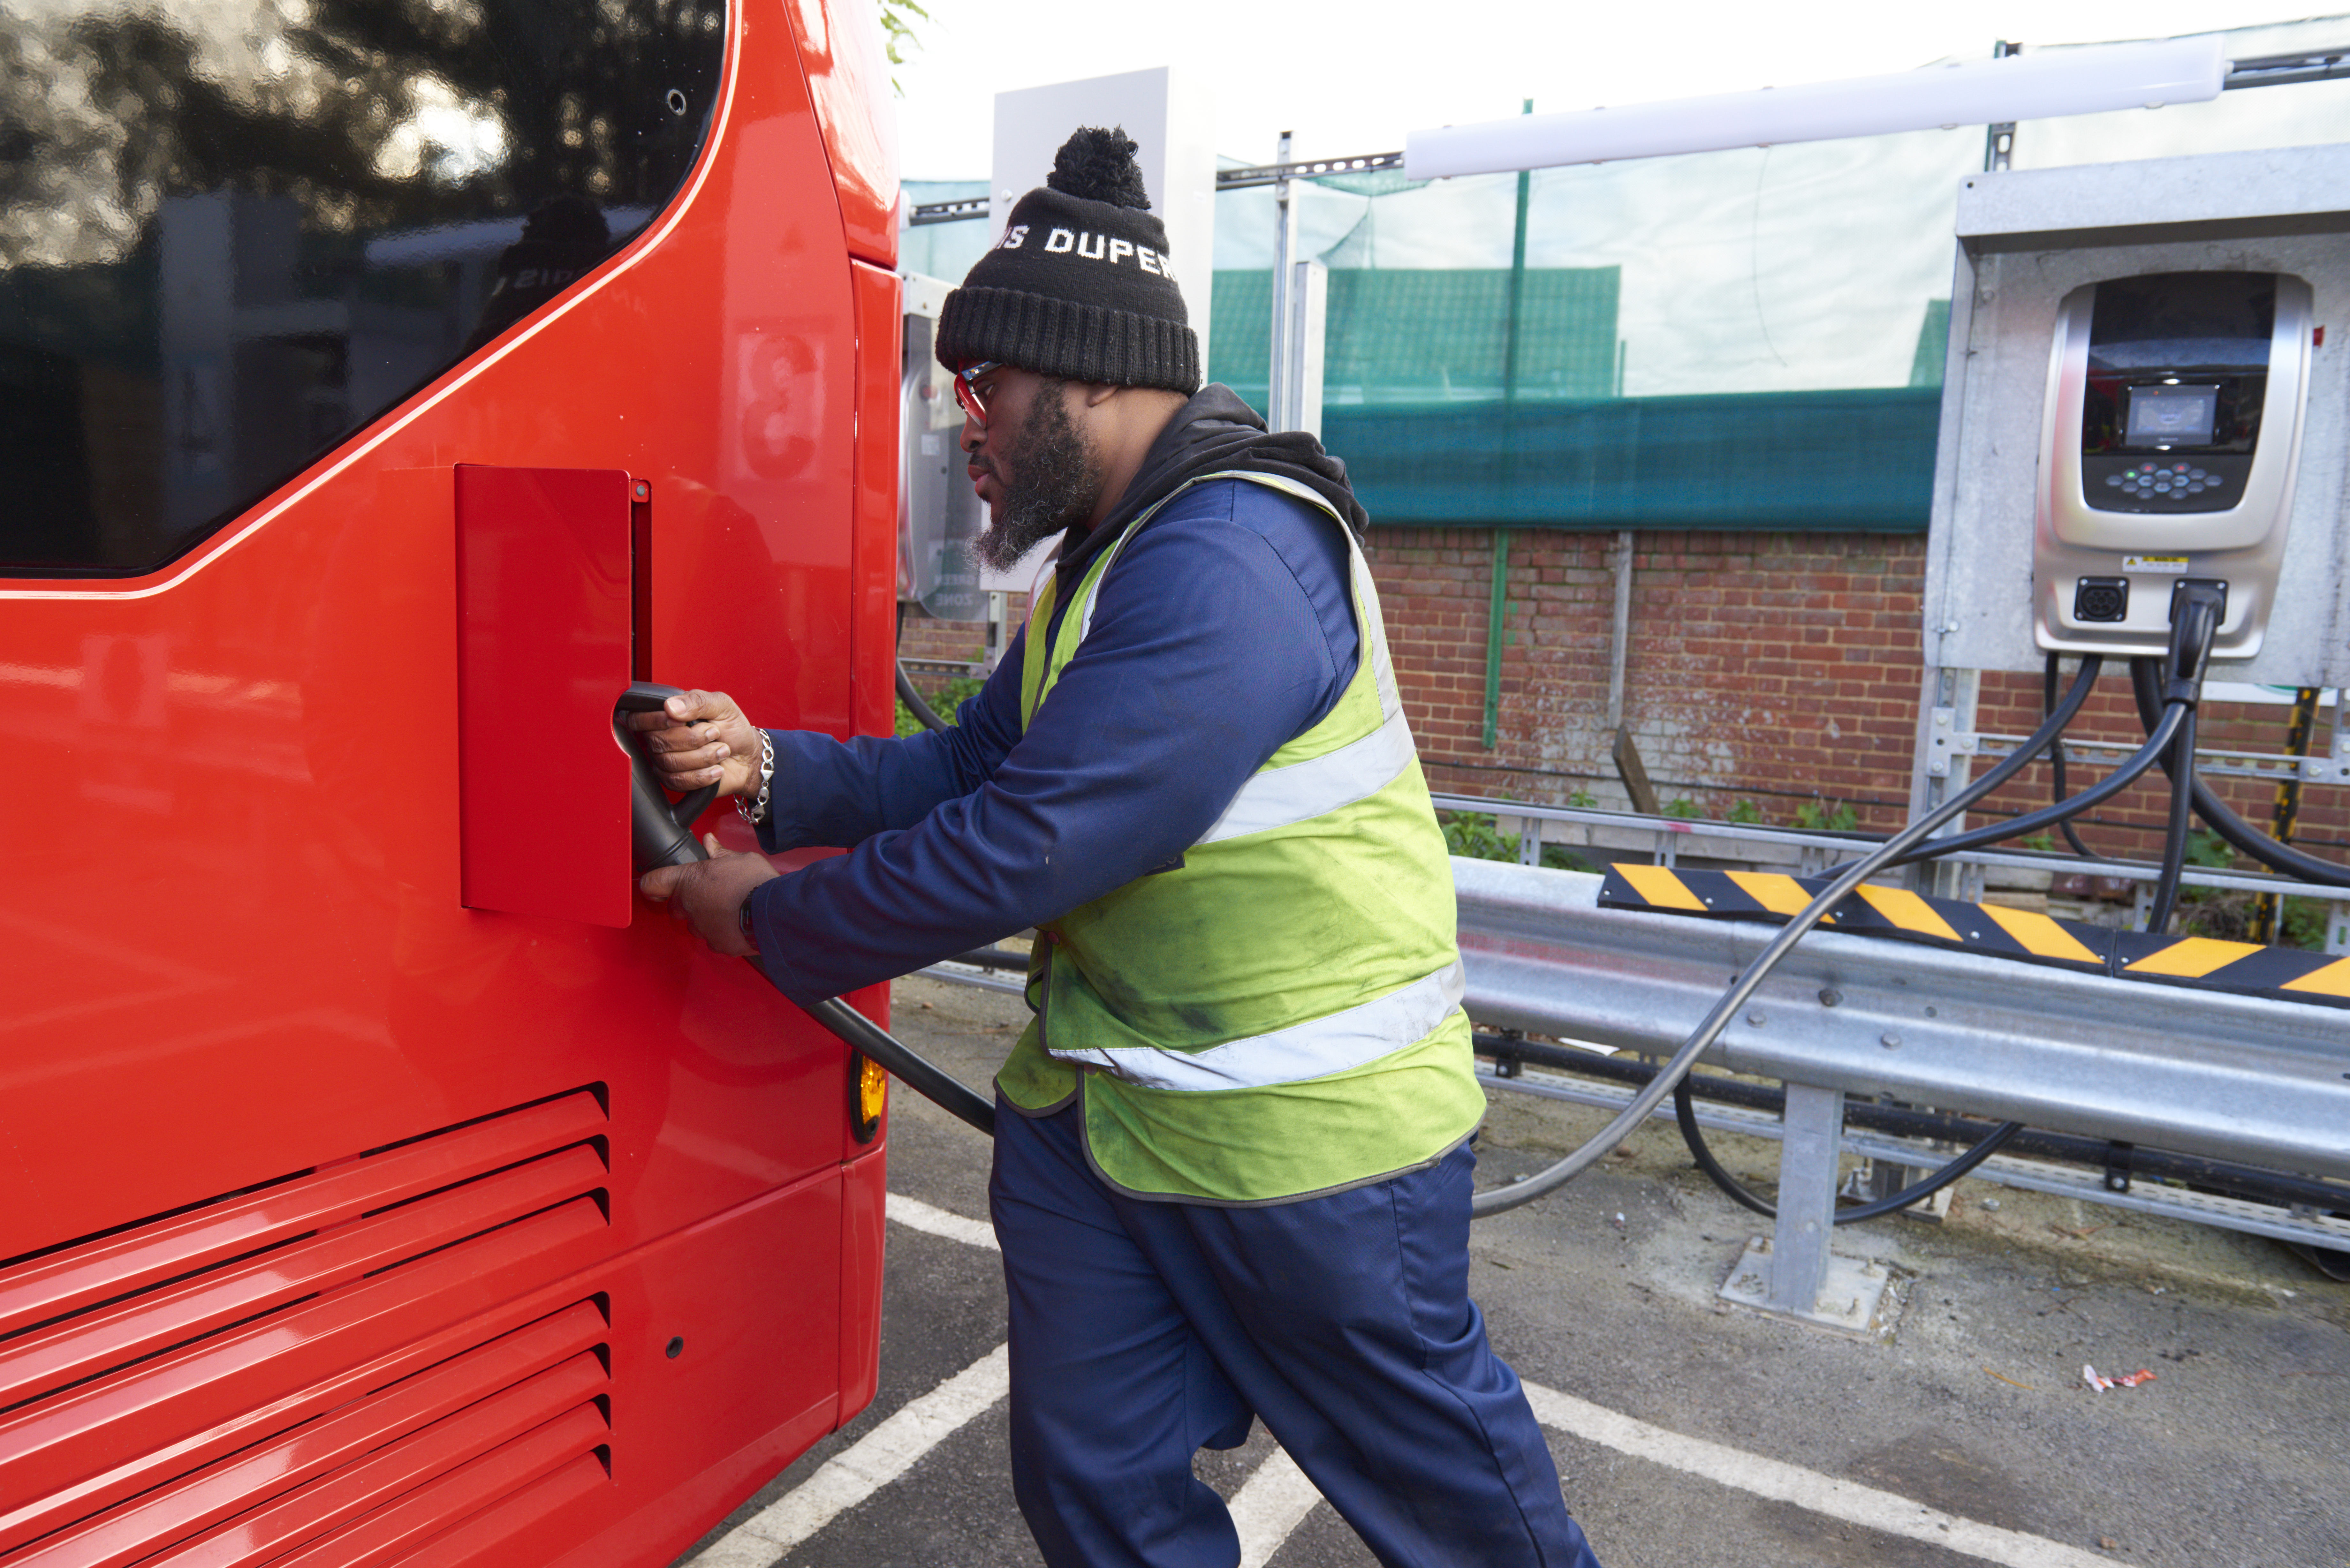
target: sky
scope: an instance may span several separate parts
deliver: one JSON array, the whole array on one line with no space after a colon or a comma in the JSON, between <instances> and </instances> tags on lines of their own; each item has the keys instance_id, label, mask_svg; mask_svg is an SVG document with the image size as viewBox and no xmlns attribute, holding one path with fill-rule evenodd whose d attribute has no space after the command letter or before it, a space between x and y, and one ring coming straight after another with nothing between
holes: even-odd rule
<instances>
[{"instance_id":1,"label":"sky","mask_svg":"<svg viewBox=\"0 0 2350 1568\"><path fill-rule=\"evenodd\" d=\"M912 180L986 179L995 92L1166 65L1204 77L1216 103L1218 149L1228 156L1270 161L1282 130L1294 130L1300 158L1399 150L1409 130L1513 115L1529 97L1542 111L1653 100L1909 69L1941 58L1985 57L2002 37L2038 45L2151 36L2294 20L2337 6L2265 0L1793 0L1778 5L1693 0L1672 5L1560 0L1267 0L1231 6L1166 0L924 0L931 20L916 23L920 45L898 71L903 174Z\"/></svg>"}]
</instances>

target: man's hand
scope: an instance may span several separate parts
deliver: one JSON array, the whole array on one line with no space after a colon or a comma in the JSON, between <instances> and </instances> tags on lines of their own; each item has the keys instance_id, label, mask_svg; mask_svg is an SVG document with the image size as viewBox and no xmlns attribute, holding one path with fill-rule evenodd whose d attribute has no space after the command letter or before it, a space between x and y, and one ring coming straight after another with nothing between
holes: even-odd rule
<instances>
[{"instance_id":1,"label":"man's hand","mask_svg":"<svg viewBox=\"0 0 2350 1568\"><path fill-rule=\"evenodd\" d=\"M729 796L756 794L763 745L760 734L726 694L693 690L668 699L662 711L630 714L627 722L643 736L643 744L667 789L682 794L719 782L722 794Z\"/></svg>"},{"instance_id":2,"label":"man's hand","mask_svg":"<svg viewBox=\"0 0 2350 1568\"><path fill-rule=\"evenodd\" d=\"M750 956L755 951L740 929L740 909L753 887L780 875L764 855L732 852L721 848L714 835L707 835L703 844L712 857L705 861L656 867L643 875L639 887L650 898L668 903L672 918L691 920L695 930L715 951L731 956Z\"/></svg>"}]
</instances>

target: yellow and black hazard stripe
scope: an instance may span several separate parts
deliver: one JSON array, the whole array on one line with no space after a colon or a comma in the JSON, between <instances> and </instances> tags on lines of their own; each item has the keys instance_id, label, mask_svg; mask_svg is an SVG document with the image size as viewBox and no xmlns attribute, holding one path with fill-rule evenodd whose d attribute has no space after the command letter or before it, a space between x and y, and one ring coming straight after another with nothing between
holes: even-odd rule
<instances>
[{"instance_id":1,"label":"yellow and black hazard stripe","mask_svg":"<svg viewBox=\"0 0 2350 1568\"><path fill-rule=\"evenodd\" d=\"M2116 932L2115 974L2124 979L2187 985L2350 1007L2350 958L2292 949L2191 936L2163 936Z\"/></svg>"},{"instance_id":2,"label":"yellow and black hazard stripe","mask_svg":"<svg viewBox=\"0 0 2350 1568\"><path fill-rule=\"evenodd\" d=\"M2110 971L2112 930L2015 909L1929 898L1890 887L1864 885L1845 898L1822 922L1836 929L1981 952L2091 972ZM1783 920L1802 911L1832 880L1771 873L1684 870L1627 863L1610 867L1599 899L1603 907L1672 911L1720 917Z\"/></svg>"},{"instance_id":3,"label":"yellow and black hazard stripe","mask_svg":"<svg viewBox=\"0 0 2350 1568\"><path fill-rule=\"evenodd\" d=\"M1929 898L1895 888L1865 885L1846 897L1821 922L1841 931L1882 936L2132 980L2199 986L2350 1008L2350 958L2196 937L2151 937L2000 906ZM1833 880L1766 873L1689 870L1621 862L1609 867L1598 899L1602 907L1780 922L1798 913Z\"/></svg>"}]
</instances>

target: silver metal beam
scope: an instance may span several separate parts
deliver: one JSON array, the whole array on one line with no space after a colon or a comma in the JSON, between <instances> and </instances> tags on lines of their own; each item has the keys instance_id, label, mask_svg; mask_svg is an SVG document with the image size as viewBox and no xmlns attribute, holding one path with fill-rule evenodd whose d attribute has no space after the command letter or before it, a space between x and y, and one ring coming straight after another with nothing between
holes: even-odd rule
<instances>
[{"instance_id":1,"label":"silver metal beam","mask_svg":"<svg viewBox=\"0 0 2350 1568\"><path fill-rule=\"evenodd\" d=\"M907 221L909 226L925 226L945 223L982 219L989 215L990 198L983 196L919 204L912 207Z\"/></svg>"},{"instance_id":2,"label":"silver metal beam","mask_svg":"<svg viewBox=\"0 0 2350 1568\"><path fill-rule=\"evenodd\" d=\"M1876 1095L2048 1128L2306 1174L2350 1178L2350 1015L2334 1008L2120 980L1825 930L1804 938L1707 1058L1735 1071L1856 1095ZM1599 877L1488 861L1454 860L1470 1014L1487 1023L1654 1054L1672 1051L1775 931L1766 925L1597 909Z\"/></svg>"},{"instance_id":3,"label":"silver metal beam","mask_svg":"<svg viewBox=\"0 0 2350 1568\"><path fill-rule=\"evenodd\" d=\"M1024 997L1026 988L1024 979L981 968L951 962L941 962L916 971L924 977L948 983Z\"/></svg>"},{"instance_id":4,"label":"silver metal beam","mask_svg":"<svg viewBox=\"0 0 2350 1568\"><path fill-rule=\"evenodd\" d=\"M2346 47L2230 61L2230 70L2221 83L2223 90L2298 84L2350 77L2350 47Z\"/></svg>"},{"instance_id":5,"label":"silver metal beam","mask_svg":"<svg viewBox=\"0 0 2350 1568\"><path fill-rule=\"evenodd\" d=\"M1338 175L1401 170L1404 154L1399 151L1333 158L1291 161L1288 157L1288 143L1284 138L1279 160L1274 164L1222 170L1216 174L1216 188L1219 192L1282 183L1294 179L1317 179Z\"/></svg>"},{"instance_id":6,"label":"silver metal beam","mask_svg":"<svg viewBox=\"0 0 2350 1568\"><path fill-rule=\"evenodd\" d=\"M2178 1221L2199 1223L2314 1247L2350 1251L2350 1220L2143 1180L2122 1191L2106 1185L2099 1173L2073 1166L2001 1154L1982 1161L1967 1179L2044 1193ZM1528 1068L1504 1078L1481 1062L1477 1075L1487 1087L1617 1112L1631 1100L1631 1086ZM1842 1153L1919 1171L1935 1168L1950 1157L1950 1148L1846 1127L1841 1138ZM1766 1112L1700 1098L1693 1108L1703 1129L1779 1141L1784 1130L1778 1117ZM1676 1114L1669 1103L1651 1112L1651 1120L1669 1124Z\"/></svg>"}]
</instances>

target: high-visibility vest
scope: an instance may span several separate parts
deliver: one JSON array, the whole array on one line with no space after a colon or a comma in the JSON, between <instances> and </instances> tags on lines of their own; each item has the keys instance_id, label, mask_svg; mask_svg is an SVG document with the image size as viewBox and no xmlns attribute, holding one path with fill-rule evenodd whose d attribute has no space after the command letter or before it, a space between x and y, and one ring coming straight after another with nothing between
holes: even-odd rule
<instances>
[{"instance_id":1,"label":"high-visibility vest","mask_svg":"<svg viewBox=\"0 0 2350 1568\"><path fill-rule=\"evenodd\" d=\"M1269 486L1313 505L1347 536L1360 653L1355 675L1327 716L1273 754L1174 869L1141 877L1041 927L1027 992L1035 1017L999 1074L997 1085L1014 1109L1043 1114L1079 1094L1092 1162L1113 1183L1136 1193L1224 1203L1265 1203L1355 1186L1439 1159L1475 1129L1486 1105L1473 1073L1449 857L1397 691L1374 586L1352 532L1312 489L1260 472L1201 474ZM1024 728L1087 636L1101 580L1157 506L1090 565L1055 629L1054 582L1038 590L1028 618L1021 696Z\"/></svg>"}]
</instances>

